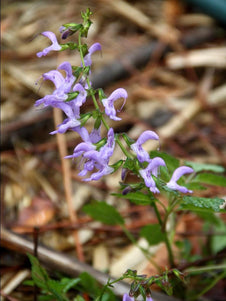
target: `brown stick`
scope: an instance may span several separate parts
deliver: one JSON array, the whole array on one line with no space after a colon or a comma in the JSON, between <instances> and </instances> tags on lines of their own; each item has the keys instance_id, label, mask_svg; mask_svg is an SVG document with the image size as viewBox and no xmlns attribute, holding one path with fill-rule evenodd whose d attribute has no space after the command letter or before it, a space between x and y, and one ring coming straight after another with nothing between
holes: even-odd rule
<instances>
[{"instance_id":1,"label":"brown stick","mask_svg":"<svg viewBox=\"0 0 226 301\"><path fill-rule=\"evenodd\" d=\"M64 183L65 196L68 208L68 211L71 223L73 223L77 221L77 216L72 203L72 191L71 174L70 161L63 158L68 155L67 154L66 140L65 135L57 134L57 142L60 156ZM75 243L75 247L78 259L81 261L84 261L84 257L82 247L79 239L78 232L77 230L73 230L73 235ZM62 123L62 111L56 108L55 107L53 111L54 115L54 121L56 128L58 124Z\"/></svg>"},{"instance_id":2,"label":"brown stick","mask_svg":"<svg viewBox=\"0 0 226 301\"><path fill-rule=\"evenodd\" d=\"M70 257L63 254L59 252L54 251L42 246L38 246L38 257L41 263L49 267L59 271L67 275L74 277L80 273L85 271L95 278L99 282L104 285L106 284L109 278L113 281L113 278L106 274L96 270L90 266L84 263L79 261L75 258ZM10 231L1 226L1 245L6 248L14 250L21 253L33 253L33 243L27 239ZM130 289L130 284L120 281L113 285L115 286L112 289L116 295L121 296L125 293L128 293ZM154 301L176 301L177 299L168 296L154 291L153 290L152 295Z\"/></svg>"}]
</instances>

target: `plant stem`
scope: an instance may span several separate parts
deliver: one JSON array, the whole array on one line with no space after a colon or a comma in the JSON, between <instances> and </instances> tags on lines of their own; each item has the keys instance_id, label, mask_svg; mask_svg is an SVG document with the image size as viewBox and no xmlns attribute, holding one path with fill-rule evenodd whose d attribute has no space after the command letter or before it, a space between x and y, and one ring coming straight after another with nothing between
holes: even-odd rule
<instances>
[{"instance_id":1,"label":"plant stem","mask_svg":"<svg viewBox=\"0 0 226 301\"><path fill-rule=\"evenodd\" d=\"M157 218L160 226L161 226L163 234L164 234L164 240L168 253L169 260L170 266L171 268L175 266L174 262L174 258L172 250L165 226L163 228L162 226L164 225L162 220L158 209L155 202L153 202L153 207Z\"/></svg>"},{"instance_id":2,"label":"plant stem","mask_svg":"<svg viewBox=\"0 0 226 301\"><path fill-rule=\"evenodd\" d=\"M117 135L116 134L115 139L117 143L120 147L122 151L125 155L126 157L131 158L132 158L132 156L126 149L123 145L121 141L119 140L119 136Z\"/></svg>"}]
</instances>

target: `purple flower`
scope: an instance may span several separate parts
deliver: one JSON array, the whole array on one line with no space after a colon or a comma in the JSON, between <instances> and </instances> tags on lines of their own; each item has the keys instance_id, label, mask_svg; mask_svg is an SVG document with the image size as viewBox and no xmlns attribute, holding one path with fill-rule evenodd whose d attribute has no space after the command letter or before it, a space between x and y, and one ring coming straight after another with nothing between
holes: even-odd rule
<instances>
[{"instance_id":1,"label":"purple flower","mask_svg":"<svg viewBox=\"0 0 226 301\"><path fill-rule=\"evenodd\" d=\"M129 295L125 293L123 296L123 301L134 301L134 297L130 297ZM154 300L150 297L146 297L146 301L152 301Z\"/></svg>"},{"instance_id":2,"label":"purple flower","mask_svg":"<svg viewBox=\"0 0 226 301\"><path fill-rule=\"evenodd\" d=\"M182 166L178 168L174 171L174 172L171 179L167 184L167 187L173 190L177 190L183 193L190 193L194 192L190 190L183 186L180 186L177 182L181 176L182 177L185 174L191 173L195 171L191 168L186 166Z\"/></svg>"},{"instance_id":3,"label":"purple flower","mask_svg":"<svg viewBox=\"0 0 226 301\"><path fill-rule=\"evenodd\" d=\"M93 169L97 169L98 171L94 173L88 178L84 179L84 181L99 180L103 176L111 173L115 170L112 167L108 166L109 160L113 153L115 145L114 132L112 128L108 130L108 136L107 143L97 152L96 147L93 143L97 143L100 139L99 130L93 130L89 136L88 140L86 136L86 142L83 142L76 146L72 155L65 157L70 158L78 157L82 155L83 157L81 162L84 163L83 168L80 172L78 176L85 176L89 172L93 171Z\"/></svg>"},{"instance_id":4,"label":"purple flower","mask_svg":"<svg viewBox=\"0 0 226 301\"><path fill-rule=\"evenodd\" d=\"M69 62L63 62L57 69L64 70L66 74L65 78L59 71L55 70L52 70L48 72L43 74L43 79L45 80L49 80L53 82L56 88L52 94L51 95L47 95L43 98L36 101L35 106L39 106L40 104L44 104L44 106L49 106L54 106L57 104L54 102L64 102L68 97L67 93L69 93L76 78L73 76L72 72L72 68Z\"/></svg>"},{"instance_id":5,"label":"purple flower","mask_svg":"<svg viewBox=\"0 0 226 301\"><path fill-rule=\"evenodd\" d=\"M134 301L134 297L130 297L126 292L123 296L123 301Z\"/></svg>"},{"instance_id":6,"label":"purple flower","mask_svg":"<svg viewBox=\"0 0 226 301\"><path fill-rule=\"evenodd\" d=\"M57 130L50 133L51 134L61 133L65 133L69 129L74 129L80 125L80 121L78 120L80 117L80 108L85 101L86 101L87 93L86 89L79 83L73 85L76 79L72 72L72 68L69 62L63 62L57 69L65 71L65 77L57 70L53 70L43 74L43 79L52 81L56 88L51 95L47 95L41 99L37 100L35 104L37 106L41 104L45 106L50 106L61 109L65 113L67 117L63 122L59 125ZM78 92L78 94L75 94L74 99L67 101L68 97L68 93Z\"/></svg>"},{"instance_id":7,"label":"purple flower","mask_svg":"<svg viewBox=\"0 0 226 301\"><path fill-rule=\"evenodd\" d=\"M62 47L59 44L57 40L56 36L53 32L47 31L43 32L41 34L46 37L49 38L52 43L53 44L49 46L42 51L37 53L37 56L40 57L45 56L51 51L57 51L61 50Z\"/></svg>"},{"instance_id":8,"label":"purple flower","mask_svg":"<svg viewBox=\"0 0 226 301\"><path fill-rule=\"evenodd\" d=\"M111 95L107 98L102 100L103 106L105 107L105 111L106 115L107 115L112 119L117 121L122 119L116 116L116 111L114 107L114 103L117 99L122 98L124 98L124 102L121 108L121 110L124 105L125 101L128 96L128 95L125 89L121 88L119 88L117 89L111 93Z\"/></svg>"},{"instance_id":9,"label":"purple flower","mask_svg":"<svg viewBox=\"0 0 226 301\"><path fill-rule=\"evenodd\" d=\"M89 53L85 55L84 60L85 66L91 66L92 64L91 56L94 52L102 50L101 49L101 45L99 43L95 43L89 48L88 52Z\"/></svg>"},{"instance_id":10,"label":"purple flower","mask_svg":"<svg viewBox=\"0 0 226 301\"><path fill-rule=\"evenodd\" d=\"M142 178L144 179L145 185L149 188L151 192L155 193L159 193L158 187L157 189L154 179L152 177L153 174L156 178L158 175L158 171L160 166L166 166L166 165L163 159L159 157L155 157L155 158L151 160L147 167L144 169L139 170L139 172Z\"/></svg>"},{"instance_id":11,"label":"purple flower","mask_svg":"<svg viewBox=\"0 0 226 301\"><path fill-rule=\"evenodd\" d=\"M145 131L144 131L137 140L137 142L131 145L131 149L136 153L138 159L141 163L146 161L149 162L151 161L149 154L142 148L142 144L143 144L148 140L150 139L155 140L159 140L159 136L154 132L149 130Z\"/></svg>"},{"instance_id":12,"label":"purple flower","mask_svg":"<svg viewBox=\"0 0 226 301\"><path fill-rule=\"evenodd\" d=\"M75 30L74 32L69 26L69 28L64 26L62 26L59 28L59 32L62 34L61 37L63 39L65 39L70 36L74 34Z\"/></svg>"}]
</instances>

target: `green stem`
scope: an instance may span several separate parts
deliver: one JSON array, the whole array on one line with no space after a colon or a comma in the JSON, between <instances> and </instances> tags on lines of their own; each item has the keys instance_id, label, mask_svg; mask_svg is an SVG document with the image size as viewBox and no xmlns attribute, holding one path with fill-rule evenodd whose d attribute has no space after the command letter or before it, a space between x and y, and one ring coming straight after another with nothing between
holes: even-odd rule
<instances>
[{"instance_id":1,"label":"green stem","mask_svg":"<svg viewBox=\"0 0 226 301\"><path fill-rule=\"evenodd\" d=\"M86 80L89 90L91 96L96 110L99 112L101 112L93 90L91 84L91 83L88 76L87 75ZM117 144L118 144L122 151L125 155L125 156L129 158L133 158L131 154L128 152L119 139L119 136L117 135L115 135L115 140ZM85 65L83 54L81 49L82 49L81 33L79 33L78 39L79 51L82 63L83 68L87 67ZM109 130L109 128L110 128L105 119L102 113L101 114L101 119L106 129Z\"/></svg>"},{"instance_id":2,"label":"green stem","mask_svg":"<svg viewBox=\"0 0 226 301\"><path fill-rule=\"evenodd\" d=\"M160 226L162 226L163 223L159 212L155 202L153 202L152 206L153 206L156 216L158 220Z\"/></svg>"},{"instance_id":3,"label":"green stem","mask_svg":"<svg viewBox=\"0 0 226 301\"><path fill-rule=\"evenodd\" d=\"M174 262L174 258L171 246L166 230L165 225L163 228L163 224L164 225L162 220L158 209L155 202L153 202L153 207L157 218L160 226L161 226L163 234L164 234L164 240L168 253L169 260L170 266L170 267L174 267L175 266Z\"/></svg>"},{"instance_id":4,"label":"green stem","mask_svg":"<svg viewBox=\"0 0 226 301\"><path fill-rule=\"evenodd\" d=\"M123 145L121 141L120 140L118 135L115 135L115 139L117 143L121 149L123 153L124 153L126 157L131 158L132 158L132 156L126 149Z\"/></svg>"}]
</instances>

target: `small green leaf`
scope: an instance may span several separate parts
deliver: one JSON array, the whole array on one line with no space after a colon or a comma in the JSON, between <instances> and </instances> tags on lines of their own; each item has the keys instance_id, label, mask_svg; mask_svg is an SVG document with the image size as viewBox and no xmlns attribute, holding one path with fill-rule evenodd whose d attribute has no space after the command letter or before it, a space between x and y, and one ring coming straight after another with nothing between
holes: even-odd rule
<instances>
[{"instance_id":1,"label":"small green leaf","mask_svg":"<svg viewBox=\"0 0 226 301\"><path fill-rule=\"evenodd\" d=\"M130 148L131 144L135 143L133 142L136 142L125 133L122 133L122 136L125 141Z\"/></svg>"},{"instance_id":2,"label":"small green leaf","mask_svg":"<svg viewBox=\"0 0 226 301\"><path fill-rule=\"evenodd\" d=\"M218 212L220 211L220 206L224 203L224 199L214 198L195 197L191 196L184 196L179 209L188 210L194 210L194 211L202 209L208 211L208 210Z\"/></svg>"},{"instance_id":3,"label":"small green leaf","mask_svg":"<svg viewBox=\"0 0 226 301\"><path fill-rule=\"evenodd\" d=\"M225 233L225 235L214 235L211 240L211 246L214 253L215 254L221 251L226 248L226 226L223 221L220 221L219 225L213 227L215 228L211 230L219 233L220 232Z\"/></svg>"},{"instance_id":4,"label":"small green leaf","mask_svg":"<svg viewBox=\"0 0 226 301\"><path fill-rule=\"evenodd\" d=\"M63 289L64 285L63 285L58 281L54 280L50 278L49 277L46 271L40 264L37 258L30 254L27 254L32 266L32 278L37 287L41 288L42 290L51 295L53 300L54 299L60 301L68 301L63 291Z\"/></svg>"},{"instance_id":5,"label":"small green leaf","mask_svg":"<svg viewBox=\"0 0 226 301\"><path fill-rule=\"evenodd\" d=\"M113 164L109 166L115 169L114 170L114 171L118 170L122 165L124 162L123 160L120 160L116 162Z\"/></svg>"},{"instance_id":6,"label":"small green leaf","mask_svg":"<svg viewBox=\"0 0 226 301\"><path fill-rule=\"evenodd\" d=\"M197 163L197 162L186 161L185 164L191 166L194 170L196 172L207 171L211 171L217 173L221 173L225 171L224 167L218 165L210 164Z\"/></svg>"},{"instance_id":7,"label":"small green leaf","mask_svg":"<svg viewBox=\"0 0 226 301\"><path fill-rule=\"evenodd\" d=\"M81 280L80 278L62 278L60 281L62 285L63 288L62 289L63 292L65 293L70 289L78 284Z\"/></svg>"},{"instance_id":8,"label":"small green leaf","mask_svg":"<svg viewBox=\"0 0 226 301\"><path fill-rule=\"evenodd\" d=\"M208 189L199 183L191 182L189 183L187 183L186 186L188 189L193 191L196 190L204 190Z\"/></svg>"},{"instance_id":9,"label":"small green leaf","mask_svg":"<svg viewBox=\"0 0 226 301\"><path fill-rule=\"evenodd\" d=\"M223 176L207 173L200 173L202 174L198 174L193 180L193 182L205 183L208 184L217 186L226 187L226 178Z\"/></svg>"},{"instance_id":10,"label":"small green leaf","mask_svg":"<svg viewBox=\"0 0 226 301\"><path fill-rule=\"evenodd\" d=\"M215 212L209 212L201 211L197 211L196 213L199 217L208 222L212 225L219 225L220 221L220 218L216 216Z\"/></svg>"},{"instance_id":11,"label":"small green leaf","mask_svg":"<svg viewBox=\"0 0 226 301\"><path fill-rule=\"evenodd\" d=\"M76 67L72 66L73 74L76 78L79 78L83 71L83 68L79 66L80 67Z\"/></svg>"},{"instance_id":12,"label":"small green leaf","mask_svg":"<svg viewBox=\"0 0 226 301\"><path fill-rule=\"evenodd\" d=\"M94 220L97 220L105 224L113 225L124 224L124 220L117 210L112 206L103 202L94 202L94 203L86 205L83 207L83 211L87 214L91 216Z\"/></svg>"},{"instance_id":13,"label":"small green leaf","mask_svg":"<svg viewBox=\"0 0 226 301\"><path fill-rule=\"evenodd\" d=\"M106 98L107 98L102 88L99 88L98 91L99 100L101 101Z\"/></svg>"},{"instance_id":14,"label":"small green leaf","mask_svg":"<svg viewBox=\"0 0 226 301\"><path fill-rule=\"evenodd\" d=\"M149 245L155 245L159 243L164 241L165 239L164 235L161 230L161 228L159 224L151 224L146 226L145 226L141 229L140 234L143 237L148 241Z\"/></svg>"},{"instance_id":15,"label":"small green leaf","mask_svg":"<svg viewBox=\"0 0 226 301\"><path fill-rule=\"evenodd\" d=\"M136 164L135 161L137 161L129 158L127 158L123 167L126 169L128 169L132 171L136 168Z\"/></svg>"},{"instance_id":16,"label":"small green leaf","mask_svg":"<svg viewBox=\"0 0 226 301\"><path fill-rule=\"evenodd\" d=\"M127 199L134 203L138 205L151 205L155 199L152 195L148 195L143 193L143 192L138 191L136 192L132 192L125 194L127 195L119 194L111 194L120 198L122 198Z\"/></svg>"},{"instance_id":17,"label":"small green leaf","mask_svg":"<svg viewBox=\"0 0 226 301\"><path fill-rule=\"evenodd\" d=\"M85 300L82 296L78 295L72 300L75 301L85 301Z\"/></svg>"},{"instance_id":18,"label":"small green leaf","mask_svg":"<svg viewBox=\"0 0 226 301\"><path fill-rule=\"evenodd\" d=\"M48 289L47 284L48 280L49 282L49 277L46 271L40 264L37 258L32 255L28 253L27 255L31 263L32 267L32 272L31 270L33 280L36 285L37 286L42 289L46 290Z\"/></svg>"}]
</instances>

